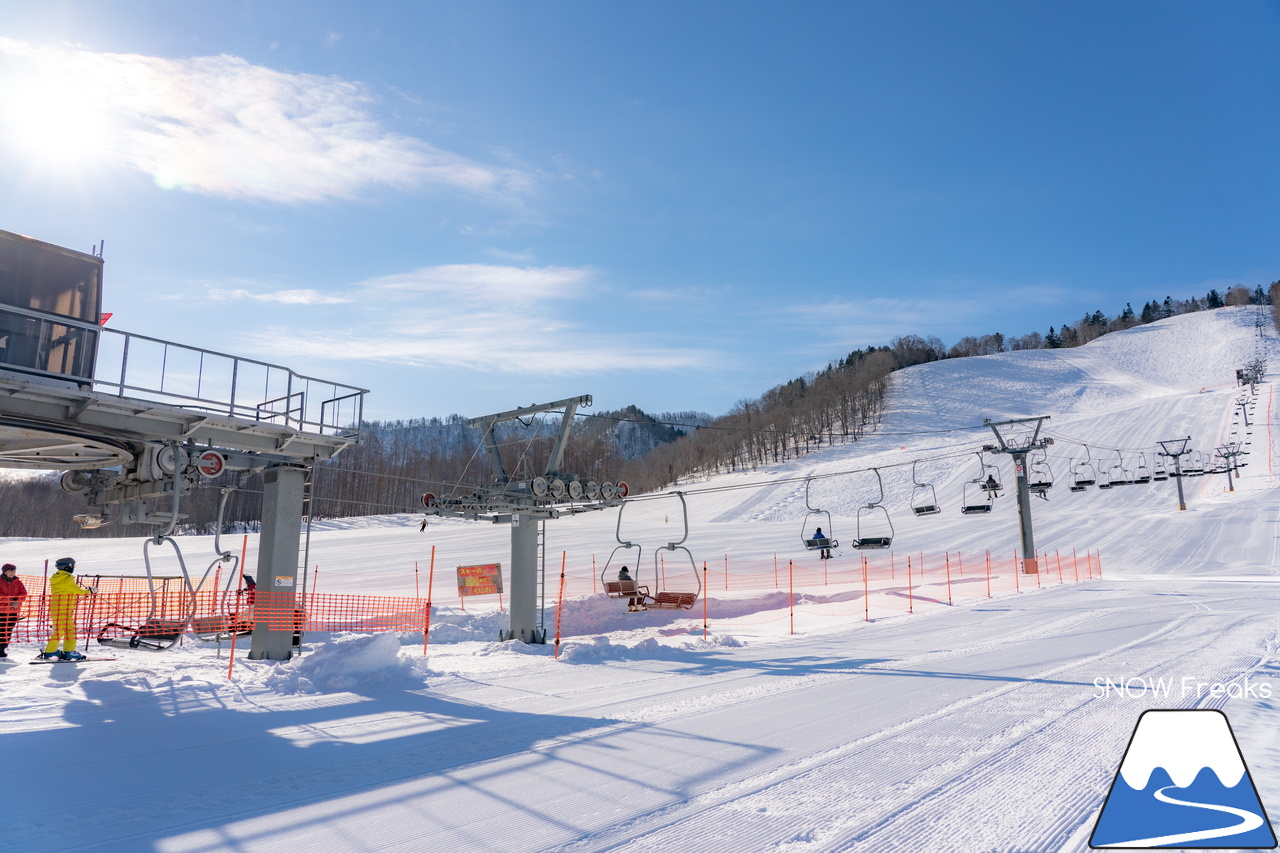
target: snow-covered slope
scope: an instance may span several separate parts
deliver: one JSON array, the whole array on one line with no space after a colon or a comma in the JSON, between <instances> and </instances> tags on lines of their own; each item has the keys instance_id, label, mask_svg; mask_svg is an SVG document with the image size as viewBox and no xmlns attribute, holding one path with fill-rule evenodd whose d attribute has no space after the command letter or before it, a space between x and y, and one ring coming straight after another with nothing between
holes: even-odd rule
<instances>
[{"instance_id":1,"label":"snow-covered slope","mask_svg":"<svg viewBox=\"0 0 1280 853\"><path fill-rule=\"evenodd\" d=\"M306 656L285 665L236 660L233 681L212 649L187 646L162 654L121 651L112 663L0 668L0 729L14 784L3 815L5 845L22 851L564 851L1083 850L1140 712L1149 708L1221 708L1228 715L1264 803L1280 804L1280 666L1275 664L1278 536L1273 384L1260 384L1245 428L1234 371L1258 355L1280 364L1275 332L1260 336L1250 307L1179 316L1065 351L1030 351L917 366L897 373L888 411L876 435L763 470L683 484L695 559L765 565L775 557L807 559L800 543L809 504L829 512L836 537L853 538L860 507L876 496L878 468L900 553L1012 554L1019 542L1016 506L1006 495L986 517L959 513L966 483L980 473L975 451L995 438L982 421L1045 416L1055 486L1033 508L1037 545L1050 551L1101 549L1105 578L882 618L791 629L782 589L710 590L710 639L703 641L701 612L627 614L604 598L584 597L569 604L580 626L554 661L551 648L489 642L504 619L491 602L459 608L440 579L451 566L507 558L508 532L494 525L396 518L321 524L311 536L318 591L410 595L425 579L433 546L439 575L429 658L421 658L422 637L310 637ZM1069 493L1070 466L1088 457L1094 467L1154 465L1155 441L1188 436L1201 451L1238 439L1251 451L1231 493L1224 475L1184 479L1189 510L1177 511L1175 481ZM92 572L137 573L140 542L1 541L0 552L31 576L43 560L71 553ZM616 511L549 522L546 548L586 578L615 545ZM656 543L680 538L678 497L639 500L624 509L622 535ZM935 487L943 513L919 518L910 512L914 476ZM214 549L206 537L185 544L190 563ZM1007 456L995 461L1007 486L1014 481Z\"/></svg>"}]
</instances>

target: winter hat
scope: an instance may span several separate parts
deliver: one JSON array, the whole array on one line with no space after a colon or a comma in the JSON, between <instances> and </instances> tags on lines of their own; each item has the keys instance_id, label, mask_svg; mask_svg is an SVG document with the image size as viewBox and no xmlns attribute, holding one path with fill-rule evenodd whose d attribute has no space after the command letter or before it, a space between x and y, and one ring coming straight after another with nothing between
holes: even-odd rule
<instances>
[{"instance_id":1,"label":"winter hat","mask_svg":"<svg viewBox=\"0 0 1280 853\"><path fill-rule=\"evenodd\" d=\"M0 572L14 571L18 570L15 564L10 563L6 563L0 568Z\"/></svg>"},{"instance_id":2,"label":"winter hat","mask_svg":"<svg viewBox=\"0 0 1280 853\"><path fill-rule=\"evenodd\" d=\"M68 572L73 572L76 565L75 559L68 557L60 558L55 562L55 568L58 570L64 570Z\"/></svg>"},{"instance_id":3,"label":"winter hat","mask_svg":"<svg viewBox=\"0 0 1280 853\"><path fill-rule=\"evenodd\" d=\"M246 574L243 578L248 588L256 587L256 582L253 577Z\"/></svg>"}]
</instances>

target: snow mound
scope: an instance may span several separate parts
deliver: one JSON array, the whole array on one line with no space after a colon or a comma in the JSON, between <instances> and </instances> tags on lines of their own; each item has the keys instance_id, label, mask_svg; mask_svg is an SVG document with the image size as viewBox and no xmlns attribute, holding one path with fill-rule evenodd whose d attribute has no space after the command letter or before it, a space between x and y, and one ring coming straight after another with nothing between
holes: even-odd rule
<instances>
[{"instance_id":1,"label":"snow mound","mask_svg":"<svg viewBox=\"0 0 1280 853\"><path fill-rule=\"evenodd\" d=\"M321 644L310 653L291 662L275 665L263 680L264 686L278 693L289 694L352 690L367 685L383 685L411 680L421 680L427 673L424 664L404 654L398 637L391 632L371 635L356 634L339 636L330 642Z\"/></svg>"}]
</instances>

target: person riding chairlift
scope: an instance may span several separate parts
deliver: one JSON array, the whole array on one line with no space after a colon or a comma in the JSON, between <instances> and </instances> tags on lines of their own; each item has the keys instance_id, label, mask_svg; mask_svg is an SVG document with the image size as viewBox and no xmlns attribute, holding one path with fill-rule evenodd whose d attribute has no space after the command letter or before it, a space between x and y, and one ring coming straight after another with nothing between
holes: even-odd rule
<instances>
[{"instance_id":1,"label":"person riding chairlift","mask_svg":"<svg viewBox=\"0 0 1280 853\"><path fill-rule=\"evenodd\" d=\"M628 566L623 566L619 572L618 579L621 582L628 582L633 584L632 590L638 594L628 599L629 603L628 612L634 612L644 611L648 609L644 604L644 596L639 594L638 588L634 586L634 580L629 573Z\"/></svg>"},{"instance_id":2,"label":"person riding chairlift","mask_svg":"<svg viewBox=\"0 0 1280 853\"><path fill-rule=\"evenodd\" d=\"M828 538L819 526L811 538L812 541L821 541L825 543ZM820 547L820 559L825 560L830 559L830 548L825 544Z\"/></svg>"}]
</instances>

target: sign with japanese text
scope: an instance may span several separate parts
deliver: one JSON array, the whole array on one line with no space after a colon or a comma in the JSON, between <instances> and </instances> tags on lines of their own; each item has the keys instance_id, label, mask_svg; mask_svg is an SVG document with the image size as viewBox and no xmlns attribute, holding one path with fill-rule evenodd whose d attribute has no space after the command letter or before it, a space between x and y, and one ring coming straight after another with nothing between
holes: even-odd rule
<instances>
[{"instance_id":1,"label":"sign with japanese text","mask_svg":"<svg viewBox=\"0 0 1280 853\"><path fill-rule=\"evenodd\" d=\"M489 564L457 567L458 592L460 596L486 595L503 593L501 567L500 563Z\"/></svg>"}]
</instances>

